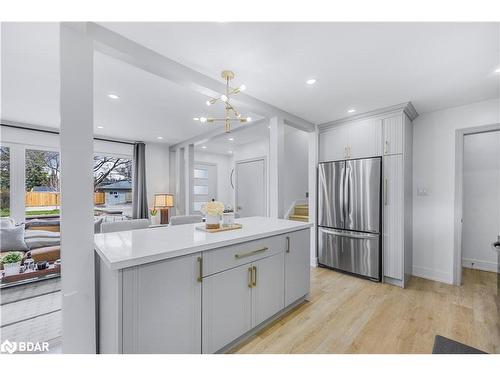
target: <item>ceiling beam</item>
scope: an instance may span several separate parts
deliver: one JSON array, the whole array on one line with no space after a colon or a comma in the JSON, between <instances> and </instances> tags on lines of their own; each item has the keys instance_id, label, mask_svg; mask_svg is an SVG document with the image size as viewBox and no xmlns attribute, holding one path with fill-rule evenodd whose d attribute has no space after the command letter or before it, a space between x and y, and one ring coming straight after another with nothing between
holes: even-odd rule
<instances>
[{"instance_id":1,"label":"ceiling beam","mask_svg":"<svg viewBox=\"0 0 500 375\"><path fill-rule=\"evenodd\" d=\"M180 85L194 90L207 97L216 97L225 91L225 83L221 80L216 80L198 72L125 37L100 25L91 22L88 26L88 35L94 40L95 50L122 61ZM244 93L239 93L237 97L233 97L232 101L244 110L258 114L268 118L279 116L301 128L310 131L314 131L314 124Z\"/></svg>"},{"instance_id":2,"label":"ceiling beam","mask_svg":"<svg viewBox=\"0 0 500 375\"><path fill-rule=\"evenodd\" d=\"M184 147L187 145L192 144L197 145L220 137L225 134L228 134L224 130L224 126L220 126L212 130L204 133L193 137L178 143L170 146L170 151L174 151L180 147ZM251 126L256 126L261 124L267 120L265 119L259 119L261 120L254 121L250 124L241 125L237 127L232 129L231 134L234 134L244 130Z\"/></svg>"}]
</instances>

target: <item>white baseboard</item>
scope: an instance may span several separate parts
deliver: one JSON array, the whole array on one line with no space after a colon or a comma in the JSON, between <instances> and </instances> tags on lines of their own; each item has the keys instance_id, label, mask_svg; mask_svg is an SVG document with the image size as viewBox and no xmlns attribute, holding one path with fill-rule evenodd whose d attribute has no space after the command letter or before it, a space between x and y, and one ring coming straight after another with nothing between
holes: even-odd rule
<instances>
[{"instance_id":1,"label":"white baseboard","mask_svg":"<svg viewBox=\"0 0 500 375\"><path fill-rule=\"evenodd\" d=\"M312 258L311 257L310 262L311 267L317 267L318 265L317 258L315 257L316 258Z\"/></svg>"},{"instance_id":2,"label":"white baseboard","mask_svg":"<svg viewBox=\"0 0 500 375\"><path fill-rule=\"evenodd\" d=\"M438 270L427 268L425 267L413 266L412 271L412 275L419 277L449 284L453 284L453 279L452 274Z\"/></svg>"},{"instance_id":3,"label":"white baseboard","mask_svg":"<svg viewBox=\"0 0 500 375\"><path fill-rule=\"evenodd\" d=\"M496 263L495 262L491 262L474 259L467 258L463 258L462 261L462 266L466 268L475 269L485 271L498 273L498 267Z\"/></svg>"}]
</instances>

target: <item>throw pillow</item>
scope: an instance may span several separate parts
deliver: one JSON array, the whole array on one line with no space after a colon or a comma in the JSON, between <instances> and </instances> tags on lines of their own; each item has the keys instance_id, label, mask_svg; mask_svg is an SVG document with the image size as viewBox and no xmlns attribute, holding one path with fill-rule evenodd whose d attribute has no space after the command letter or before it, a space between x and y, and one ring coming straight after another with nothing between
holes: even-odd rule
<instances>
[{"instance_id":1,"label":"throw pillow","mask_svg":"<svg viewBox=\"0 0 500 375\"><path fill-rule=\"evenodd\" d=\"M24 225L6 228L0 228L0 252L13 251L30 251L24 239L25 231Z\"/></svg>"}]
</instances>

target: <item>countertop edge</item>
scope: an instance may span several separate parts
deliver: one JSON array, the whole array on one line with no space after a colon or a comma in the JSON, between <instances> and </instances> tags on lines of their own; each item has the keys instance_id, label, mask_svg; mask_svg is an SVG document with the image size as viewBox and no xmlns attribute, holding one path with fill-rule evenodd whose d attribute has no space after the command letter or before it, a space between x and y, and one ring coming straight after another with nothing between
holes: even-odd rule
<instances>
[{"instance_id":1,"label":"countertop edge","mask_svg":"<svg viewBox=\"0 0 500 375\"><path fill-rule=\"evenodd\" d=\"M159 253L123 261L111 262L96 244L94 242L94 249L104 263L111 271L115 271L127 268L141 265L149 263L188 255L199 252L211 250L235 244L259 239L302 230L312 228L314 224L307 222L302 223L293 228L288 228L278 229L263 233L254 234L239 238L219 241L221 242L203 244L187 248L183 248L165 253Z\"/></svg>"}]
</instances>

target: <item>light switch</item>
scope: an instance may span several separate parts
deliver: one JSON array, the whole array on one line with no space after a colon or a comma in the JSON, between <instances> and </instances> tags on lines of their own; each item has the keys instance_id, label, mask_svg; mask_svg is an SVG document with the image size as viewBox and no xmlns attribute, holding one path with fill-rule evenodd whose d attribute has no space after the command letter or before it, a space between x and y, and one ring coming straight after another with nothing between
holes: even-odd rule
<instances>
[{"instance_id":1,"label":"light switch","mask_svg":"<svg viewBox=\"0 0 500 375\"><path fill-rule=\"evenodd\" d=\"M427 196L429 195L428 190L428 188L426 187L417 187L417 196Z\"/></svg>"}]
</instances>

